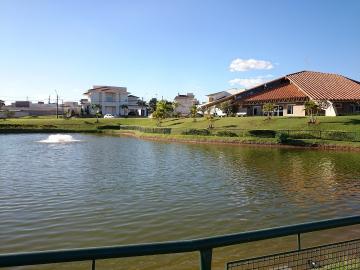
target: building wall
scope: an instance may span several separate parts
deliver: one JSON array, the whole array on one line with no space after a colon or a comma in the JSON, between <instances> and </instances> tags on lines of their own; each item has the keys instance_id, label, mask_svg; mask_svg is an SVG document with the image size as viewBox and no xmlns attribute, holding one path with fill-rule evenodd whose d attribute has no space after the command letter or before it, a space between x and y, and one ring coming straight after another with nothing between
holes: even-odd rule
<instances>
[{"instance_id":1,"label":"building wall","mask_svg":"<svg viewBox=\"0 0 360 270\"><path fill-rule=\"evenodd\" d=\"M125 115L127 110L122 108L123 105L128 105L128 94L129 94L126 90L126 88L113 88L115 89L111 89L108 91L98 91L94 90L89 93L89 100L90 104L100 104L102 108L102 113L105 114L121 115ZM93 110L92 113L94 113Z\"/></svg>"},{"instance_id":2,"label":"building wall","mask_svg":"<svg viewBox=\"0 0 360 270\"><path fill-rule=\"evenodd\" d=\"M305 116L305 106L302 104L296 103L292 102L294 103L275 103L275 105L280 106L284 107L283 108L282 112L283 116L289 116L287 117L296 116ZM260 103L262 104L258 104L243 106L239 108L242 108L237 111L242 112L246 110L243 108L247 108L247 114L250 116L263 116L264 114L263 110L262 108L264 104ZM293 107L293 114L288 114L288 106L289 106L292 105ZM276 113L274 113L274 116L276 116Z\"/></svg>"},{"instance_id":3,"label":"building wall","mask_svg":"<svg viewBox=\"0 0 360 270\"><path fill-rule=\"evenodd\" d=\"M305 106L302 104L297 104L292 103L288 104L285 104L284 109L284 116L305 116ZM293 114L289 114L287 113L289 104L290 105L293 105Z\"/></svg>"},{"instance_id":4,"label":"building wall","mask_svg":"<svg viewBox=\"0 0 360 270\"><path fill-rule=\"evenodd\" d=\"M192 106L198 104L198 101L197 101L192 93L188 93L187 96L179 96L175 97L174 101L178 103L178 107L175 110L175 112L180 114L181 115L189 115Z\"/></svg>"}]
</instances>

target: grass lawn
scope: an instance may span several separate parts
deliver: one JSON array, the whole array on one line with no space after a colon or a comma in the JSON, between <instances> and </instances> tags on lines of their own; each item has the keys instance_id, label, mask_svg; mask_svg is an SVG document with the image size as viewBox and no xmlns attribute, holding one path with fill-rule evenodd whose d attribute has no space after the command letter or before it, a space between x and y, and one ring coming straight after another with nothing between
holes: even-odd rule
<instances>
[{"instance_id":1,"label":"grass lawn","mask_svg":"<svg viewBox=\"0 0 360 270\"><path fill-rule=\"evenodd\" d=\"M354 116L318 117L319 123L314 125L308 125L306 117L276 117L267 121L265 117L234 117L216 118L214 124L214 128L223 130L234 129L260 129L283 130L291 129L292 130L335 130L360 132L360 115ZM104 119L100 119L98 124L95 118L75 118L67 120L63 119L57 119L54 117L33 117L31 118L22 118L16 119L0 120L0 128L12 127L21 128L37 128L50 127L62 129L85 130L97 129L97 125L111 125L115 124L143 126L150 127L156 127L156 120L145 118L126 118ZM187 129L203 129L208 127L208 121L203 118L197 118L195 123L191 118L174 118L163 120L162 127L168 127L173 129L173 133L178 134Z\"/></svg>"},{"instance_id":2,"label":"grass lawn","mask_svg":"<svg viewBox=\"0 0 360 270\"><path fill-rule=\"evenodd\" d=\"M246 130L309 130L359 132L359 137L355 141L349 140L329 140L305 138L293 140L287 144L302 146L310 146L319 145L328 146L335 145L343 147L353 147L360 148L360 142L358 142L360 137L360 115L353 116L323 117L318 118L318 124L312 125L308 125L308 118L304 117L275 117L269 121L264 117L234 117L216 118L213 124L215 128L214 133L225 130L229 131L233 131L237 130L238 134L242 133L241 129ZM156 120L145 118L128 118L100 119L98 124L95 118L75 118L67 120L61 118L57 119L53 117L31 117L15 119L0 120L0 133L15 132L104 132L97 127L112 125L127 125L156 128ZM172 129L170 135L133 132L135 136L146 138L167 139L183 141L190 141L188 140L207 142L236 143L245 143L276 144L275 138L262 138L246 135L238 137L203 136L195 135L182 135L182 132L191 129L206 129L208 126L208 120L204 118L197 118L195 122L190 118L171 118L163 121L161 127ZM112 134L126 133L126 129L121 131L114 131ZM110 130L105 132L111 134Z\"/></svg>"}]
</instances>

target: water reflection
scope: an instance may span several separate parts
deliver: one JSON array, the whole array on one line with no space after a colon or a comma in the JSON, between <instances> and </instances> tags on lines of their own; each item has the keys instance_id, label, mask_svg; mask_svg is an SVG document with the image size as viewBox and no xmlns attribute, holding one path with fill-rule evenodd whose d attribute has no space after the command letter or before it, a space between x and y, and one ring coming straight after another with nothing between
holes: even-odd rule
<instances>
[{"instance_id":1,"label":"water reflection","mask_svg":"<svg viewBox=\"0 0 360 270\"><path fill-rule=\"evenodd\" d=\"M74 135L74 139L87 142L79 144L37 144L45 135L0 135L0 151L5 158L1 162L0 187L0 253L8 252L123 244L195 238L343 216L359 214L360 184L360 154L353 153L241 147L156 143L125 138L78 135ZM184 255L172 259L154 260L154 265L148 269L160 268L167 263L176 262L177 269L186 269L198 264ZM221 251L215 264L222 268L228 253ZM285 241L281 247L286 247L289 243ZM131 264L125 264L126 268L130 268Z\"/></svg>"}]
</instances>

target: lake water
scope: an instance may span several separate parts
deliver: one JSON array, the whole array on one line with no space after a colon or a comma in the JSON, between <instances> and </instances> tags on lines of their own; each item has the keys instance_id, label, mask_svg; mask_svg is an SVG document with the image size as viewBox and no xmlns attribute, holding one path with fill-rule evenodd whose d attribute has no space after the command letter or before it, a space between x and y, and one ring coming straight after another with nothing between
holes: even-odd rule
<instances>
[{"instance_id":1,"label":"lake water","mask_svg":"<svg viewBox=\"0 0 360 270\"><path fill-rule=\"evenodd\" d=\"M0 253L141 243L198 238L303 222L360 214L360 152L336 152L231 146L202 145L152 142L126 138L86 135L72 135L76 141L71 143L41 143L49 136L45 134L0 135ZM118 259L99 262L99 269L196 269L198 262L198 254L186 254L144 257L135 259ZM273 252L294 246L294 237L276 241L214 250L213 267L223 269L225 261L260 254L265 251ZM341 238L341 234L330 233L308 238L311 243L321 240ZM89 269L89 263L71 264L71 269ZM61 269L67 265L44 266L44 269ZM358 233L356 228L342 235Z\"/></svg>"}]
</instances>

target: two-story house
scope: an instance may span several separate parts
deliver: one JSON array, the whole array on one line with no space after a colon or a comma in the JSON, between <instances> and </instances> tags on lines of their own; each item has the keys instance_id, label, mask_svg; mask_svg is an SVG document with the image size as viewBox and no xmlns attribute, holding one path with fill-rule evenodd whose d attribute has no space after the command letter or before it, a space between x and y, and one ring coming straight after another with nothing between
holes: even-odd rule
<instances>
[{"instance_id":1,"label":"two-story house","mask_svg":"<svg viewBox=\"0 0 360 270\"><path fill-rule=\"evenodd\" d=\"M128 96L129 94L126 87L104 86L100 86L96 85L83 94L87 96L89 102L88 107L90 113L94 113L94 109L91 107L95 104L100 105L101 107L102 114L111 114L115 116L122 116L127 115L128 111L127 109L128 103Z\"/></svg>"},{"instance_id":2,"label":"two-story house","mask_svg":"<svg viewBox=\"0 0 360 270\"><path fill-rule=\"evenodd\" d=\"M187 93L186 95L182 94L178 94L174 99L174 103L175 101L177 103L177 107L175 108L175 112L182 116L186 116L190 114L191 107L199 104L198 100L196 99L193 93Z\"/></svg>"}]
</instances>

